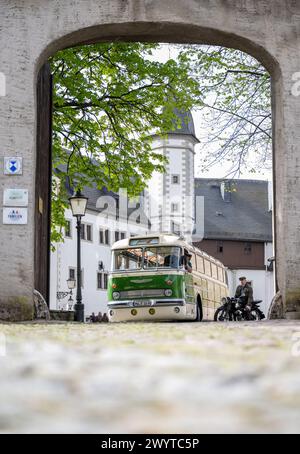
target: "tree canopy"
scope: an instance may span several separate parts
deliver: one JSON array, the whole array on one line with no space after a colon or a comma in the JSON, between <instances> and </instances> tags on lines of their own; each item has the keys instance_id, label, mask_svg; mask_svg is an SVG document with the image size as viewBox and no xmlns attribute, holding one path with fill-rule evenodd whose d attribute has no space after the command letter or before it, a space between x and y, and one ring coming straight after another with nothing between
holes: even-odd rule
<instances>
[{"instance_id":1,"label":"tree canopy","mask_svg":"<svg viewBox=\"0 0 300 454\"><path fill-rule=\"evenodd\" d=\"M192 108L200 97L197 83L189 74L187 63L180 59L169 59L165 62L160 62L153 58L153 52L160 46L156 44L129 43L116 42L112 43L102 43L63 50L52 57L51 64L54 78L53 115L53 166L56 176L53 180L52 195L52 241L61 240L61 228L64 224L64 210L67 206L66 179L73 188L96 185L100 189L106 186L109 190L116 191L122 187L126 188L129 195L136 195L140 193L155 170L164 171L165 158L151 149L150 135L157 133L163 134L175 127L177 120L174 113L174 107L187 111Z\"/></svg>"}]
</instances>

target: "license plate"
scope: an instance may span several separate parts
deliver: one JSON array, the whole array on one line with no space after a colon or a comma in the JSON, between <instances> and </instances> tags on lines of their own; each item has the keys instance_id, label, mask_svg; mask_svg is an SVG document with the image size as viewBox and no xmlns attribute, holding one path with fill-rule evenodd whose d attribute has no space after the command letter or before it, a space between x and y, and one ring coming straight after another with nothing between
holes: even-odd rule
<instances>
[{"instance_id":1,"label":"license plate","mask_svg":"<svg viewBox=\"0 0 300 454\"><path fill-rule=\"evenodd\" d=\"M151 301L135 301L132 303L134 307L150 306L151 306Z\"/></svg>"}]
</instances>

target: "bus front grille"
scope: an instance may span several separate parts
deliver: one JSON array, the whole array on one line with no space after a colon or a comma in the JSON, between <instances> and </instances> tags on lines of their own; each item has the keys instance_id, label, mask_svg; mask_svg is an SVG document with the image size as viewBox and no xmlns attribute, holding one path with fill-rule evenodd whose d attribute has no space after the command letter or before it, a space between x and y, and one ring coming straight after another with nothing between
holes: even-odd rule
<instances>
[{"instance_id":1,"label":"bus front grille","mask_svg":"<svg viewBox=\"0 0 300 454\"><path fill-rule=\"evenodd\" d=\"M164 289L147 289L145 290L137 290L121 291L120 293L120 297L123 298L131 298L150 297L159 297L164 296Z\"/></svg>"}]
</instances>

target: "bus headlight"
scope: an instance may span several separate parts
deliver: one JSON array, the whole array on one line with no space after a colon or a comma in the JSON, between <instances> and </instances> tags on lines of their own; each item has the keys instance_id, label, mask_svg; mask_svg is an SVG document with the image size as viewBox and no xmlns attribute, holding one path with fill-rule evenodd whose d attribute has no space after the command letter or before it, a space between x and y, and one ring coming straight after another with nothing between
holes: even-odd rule
<instances>
[{"instance_id":1,"label":"bus headlight","mask_svg":"<svg viewBox=\"0 0 300 454\"><path fill-rule=\"evenodd\" d=\"M120 297L120 293L118 292L113 292L113 298L114 300L118 300Z\"/></svg>"},{"instance_id":2,"label":"bus headlight","mask_svg":"<svg viewBox=\"0 0 300 454\"><path fill-rule=\"evenodd\" d=\"M114 315L114 311L112 310L111 309L109 313L111 317L112 316Z\"/></svg>"},{"instance_id":3,"label":"bus headlight","mask_svg":"<svg viewBox=\"0 0 300 454\"><path fill-rule=\"evenodd\" d=\"M175 307L174 310L174 311L177 315L180 311L180 308L179 307Z\"/></svg>"},{"instance_id":4,"label":"bus headlight","mask_svg":"<svg viewBox=\"0 0 300 454\"><path fill-rule=\"evenodd\" d=\"M131 313L133 316L137 315L137 310L136 309L133 309L132 308Z\"/></svg>"},{"instance_id":5,"label":"bus headlight","mask_svg":"<svg viewBox=\"0 0 300 454\"><path fill-rule=\"evenodd\" d=\"M169 297L172 296L172 290L170 289L166 289L164 292L165 296Z\"/></svg>"},{"instance_id":6,"label":"bus headlight","mask_svg":"<svg viewBox=\"0 0 300 454\"><path fill-rule=\"evenodd\" d=\"M155 313L155 309L154 308L150 308L149 310L149 314L152 315L156 314Z\"/></svg>"}]
</instances>

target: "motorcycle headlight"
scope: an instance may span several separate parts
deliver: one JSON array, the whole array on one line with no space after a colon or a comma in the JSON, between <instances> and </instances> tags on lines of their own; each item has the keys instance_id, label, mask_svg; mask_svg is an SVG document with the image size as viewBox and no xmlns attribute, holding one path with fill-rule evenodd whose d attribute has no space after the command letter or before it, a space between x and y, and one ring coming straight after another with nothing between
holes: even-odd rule
<instances>
[{"instance_id":1,"label":"motorcycle headlight","mask_svg":"<svg viewBox=\"0 0 300 454\"><path fill-rule=\"evenodd\" d=\"M120 297L120 293L118 292L113 292L113 298L114 300L118 300Z\"/></svg>"},{"instance_id":2,"label":"motorcycle headlight","mask_svg":"<svg viewBox=\"0 0 300 454\"><path fill-rule=\"evenodd\" d=\"M227 302L227 298L226 297L222 297L221 299L221 303L224 304L228 303Z\"/></svg>"},{"instance_id":3,"label":"motorcycle headlight","mask_svg":"<svg viewBox=\"0 0 300 454\"><path fill-rule=\"evenodd\" d=\"M172 296L172 290L170 289L166 289L164 292L165 296L169 297Z\"/></svg>"}]
</instances>

